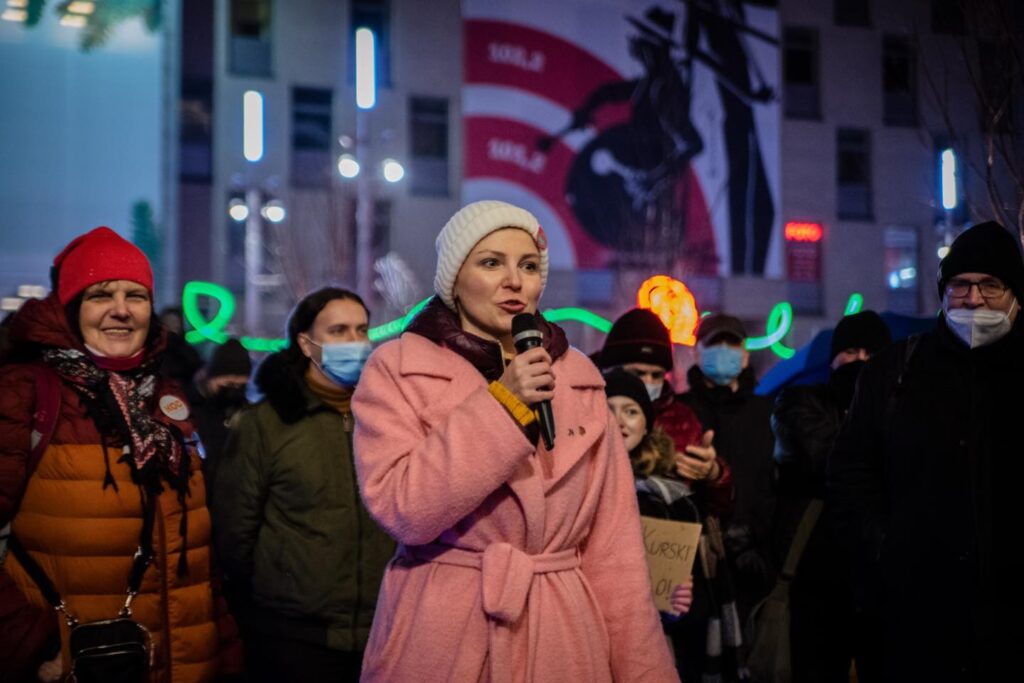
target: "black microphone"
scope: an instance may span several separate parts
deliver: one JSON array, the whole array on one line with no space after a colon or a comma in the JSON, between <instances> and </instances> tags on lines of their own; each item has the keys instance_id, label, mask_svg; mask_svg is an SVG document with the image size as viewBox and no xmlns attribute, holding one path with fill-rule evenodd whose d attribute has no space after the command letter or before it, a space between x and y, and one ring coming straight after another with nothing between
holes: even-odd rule
<instances>
[{"instance_id":1,"label":"black microphone","mask_svg":"<svg viewBox=\"0 0 1024 683\"><path fill-rule=\"evenodd\" d=\"M543 335L538 328L534 313L520 313L513 318L511 330L515 347L518 353L522 353L530 349L541 346L543 341ZM555 434L555 424L550 400L545 400L531 406L538 414L540 431L545 445L549 451L553 449Z\"/></svg>"}]
</instances>

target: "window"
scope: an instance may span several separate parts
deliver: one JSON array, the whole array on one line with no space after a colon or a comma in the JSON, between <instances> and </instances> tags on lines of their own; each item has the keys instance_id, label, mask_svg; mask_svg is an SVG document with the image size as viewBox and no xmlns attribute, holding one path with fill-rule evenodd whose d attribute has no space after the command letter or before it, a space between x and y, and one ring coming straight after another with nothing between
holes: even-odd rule
<instances>
[{"instance_id":1,"label":"window","mask_svg":"<svg viewBox=\"0 0 1024 683\"><path fill-rule=\"evenodd\" d=\"M292 123L291 162L290 176L291 184L298 186L328 186L331 176L332 124L332 92L328 89L293 87L292 92L291 119Z\"/></svg>"},{"instance_id":2,"label":"window","mask_svg":"<svg viewBox=\"0 0 1024 683\"><path fill-rule=\"evenodd\" d=\"M790 118L803 119L820 119L820 98L818 52L818 35L816 30L807 28L787 27L784 33L784 74L785 80L784 103L786 116Z\"/></svg>"},{"instance_id":3,"label":"window","mask_svg":"<svg viewBox=\"0 0 1024 683\"><path fill-rule=\"evenodd\" d=\"M931 28L934 33L958 35L965 34L965 17L961 4L962 0L931 0Z\"/></svg>"},{"instance_id":4,"label":"window","mask_svg":"<svg viewBox=\"0 0 1024 683\"><path fill-rule=\"evenodd\" d=\"M884 36L883 41L882 72L884 109L883 120L887 125L898 126L917 126L916 69L916 51L910 39L902 36Z\"/></svg>"},{"instance_id":5,"label":"window","mask_svg":"<svg viewBox=\"0 0 1024 683\"><path fill-rule=\"evenodd\" d=\"M870 26L870 4L869 0L834 0L834 20L837 25L852 26L860 26L865 27Z\"/></svg>"},{"instance_id":6,"label":"window","mask_svg":"<svg viewBox=\"0 0 1024 683\"><path fill-rule=\"evenodd\" d=\"M271 0L230 0L230 18L229 61L231 72L236 75L255 76L271 76Z\"/></svg>"},{"instance_id":7,"label":"window","mask_svg":"<svg viewBox=\"0 0 1024 683\"><path fill-rule=\"evenodd\" d=\"M367 28L373 31L375 38L375 61L377 85L381 87L387 87L391 85L390 63L390 16L388 0L353 0L351 7L350 42L350 55L348 73L349 83L355 83L355 31L360 28Z\"/></svg>"},{"instance_id":8,"label":"window","mask_svg":"<svg viewBox=\"0 0 1024 683\"><path fill-rule=\"evenodd\" d=\"M846 220L858 220L869 221L873 219L870 142L868 131L857 129L837 129L837 198L838 218Z\"/></svg>"},{"instance_id":9,"label":"window","mask_svg":"<svg viewBox=\"0 0 1024 683\"><path fill-rule=\"evenodd\" d=\"M208 78L184 77L181 83L181 96L179 104L180 130L180 146L179 173L182 181L191 181L208 182L212 179L212 124L213 92L212 81Z\"/></svg>"},{"instance_id":10,"label":"window","mask_svg":"<svg viewBox=\"0 0 1024 683\"><path fill-rule=\"evenodd\" d=\"M1015 63L1012 46L986 41L978 41L978 56L981 86L978 105L983 132L1007 133L1011 131L1013 114L1012 105L1013 78L1016 70L1007 66Z\"/></svg>"},{"instance_id":11,"label":"window","mask_svg":"<svg viewBox=\"0 0 1024 683\"><path fill-rule=\"evenodd\" d=\"M448 122L448 100L441 98L413 97L410 100L410 190L414 195L437 196L449 196L448 162L449 135Z\"/></svg>"},{"instance_id":12,"label":"window","mask_svg":"<svg viewBox=\"0 0 1024 683\"><path fill-rule=\"evenodd\" d=\"M917 232L914 228L902 227L886 227L884 234L884 262L887 297L887 309L894 312L910 315L917 315L919 307L918 240Z\"/></svg>"}]
</instances>

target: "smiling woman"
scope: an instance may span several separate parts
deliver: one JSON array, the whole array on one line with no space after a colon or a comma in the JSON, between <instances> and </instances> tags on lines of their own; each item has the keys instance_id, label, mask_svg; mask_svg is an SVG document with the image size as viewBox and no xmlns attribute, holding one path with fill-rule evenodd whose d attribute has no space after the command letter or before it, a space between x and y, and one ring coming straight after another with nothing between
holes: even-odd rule
<instances>
[{"instance_id":1,"label":"smiling woman","mask_svg":"<svg viewBox=\"0 0 1024 683\"><path fill-rule=\"evenodd\" d=\"M152 302L149 292L145 286L129 280L113 280L90 285L82 294L78 310L78 327L85 346L96 355L108 357L131 357L142 351L143 346L150 329Z\"/></svg>"},{"instance_id":2,"label":"smiling woman","mask_svg":"<svg viewBox=\"0 0 1024 683\"><path fill-rule=\"evenodd\" d=\"M217 667L218 642L210 583L210 525L194 430L182 389L160 374L166 335L152 314L153 273L143 252L108 228L98 228L73 240L53 261L54 291L45 299L28 301L8 323L16 363L0 366L0 527L10 523L13 551L0 568L0 661L12 680L59 680L66 678L73 663L68 657L67 629L60 629L34 569L42 571L65 603L67 611L82 623L116 618L127 600L129 569L143 574L134 602L135 620L152 634L151 680L174 680L194 682L213 680ZM132 560L138 549L141 563Z\"/></svg>"}]
</instances>

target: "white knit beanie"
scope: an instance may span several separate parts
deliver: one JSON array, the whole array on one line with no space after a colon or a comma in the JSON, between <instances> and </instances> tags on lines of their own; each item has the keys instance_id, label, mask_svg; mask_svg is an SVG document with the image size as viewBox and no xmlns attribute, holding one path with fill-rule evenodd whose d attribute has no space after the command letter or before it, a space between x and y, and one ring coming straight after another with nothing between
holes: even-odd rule
<instances>
[{"instance_id":1,"label":"white knit beanie","mask_svg":"<svg viewBox=\"0 0 1024 683\"><path fill-rule=\"evenodd\" d=\"M436 240L437 266L434 281L435 292L450 309L456 310L453 290L456 278L465 260L478 242L491 233L504 228L519 228L529 233L537 245L541 256L540 263L541 293L547 281L549 259L546 237L536 218L529 212L506 202L491 200L484 200L469 204L454 214L441 231Z\"/></svg>"}]
</instances>

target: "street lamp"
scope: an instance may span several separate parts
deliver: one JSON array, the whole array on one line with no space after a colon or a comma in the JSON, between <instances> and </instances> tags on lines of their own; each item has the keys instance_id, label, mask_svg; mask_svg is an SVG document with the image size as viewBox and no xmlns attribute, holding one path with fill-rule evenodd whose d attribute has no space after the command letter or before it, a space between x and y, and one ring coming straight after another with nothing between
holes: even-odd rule
<instances>
[{"instance_id":1,"label":"street lamp","mask_svg":"<svg viewBox=\"0 0 1024 683\"><path fill-rule=\"evenodd\" d=\"M233 198L229 203L228 212L233 221L245 224L244 254L245 274L244 290L245 300L244 322L246 330L250 335L257 335L262 329L261 292L272 280L263 275L263 219L275 224L286 220L287 212L282 202L276 199L265 200L264 194L256 177L255 165L264 158L265 142L264 96L259 90L245 90L242 100L242 141L243 155L247 163L243 181L244 195Z\"/></svg>"},{"instance_id":2,"label":"street lamp","mask_svg":"<svg viewBox=\"0 0 1024 683\"><path fill-rule=\"evenodd\" d=\"M941 259L947 255L955 235L953 212L957 209L959 202L957 158L953 148L947 148L940 151L939 158L940 193L942 207L944 211L944 219L941 226L941 237L937 252L937 256Z\"/></svg>"},{"instance_id":3,"label":"street lamp","mask_svg":"<svg viewBox=\"0 0 1024 683\"><path fill-rule=\"evenodd\" d=\"M385 179L386 180L391 183L397 183L404 177L405 173L404 167L396 160L389 158L383 161L382 166L382 173Z\"/></svg>"},{"instance_id":4,"label":"street lamp","mask_svg":"<svg viewBox=\"0 0 1024 683\"><path fill-rule=\"evenodd\" d=\"M371 194L370 179L365 173L359 174L358 169L367 167L370 141L368 112L376 103L375 39L373 31L367 28L360 28L355 31L356 51L356 161L357 166L356 227L356 290L366 301L370 301L373 274L372 261L373 204Z\"/></svg>"},{"instance_id":5,"label":"street lamp","mask_svg":"<svg viewBox=\"0 0 1024 683\"><path fill-rule=\"evenodd\" d=\"M347 179L355 178L360 173L360 166L353 155L347 153L340 156L337 165L338 171L341 176Z\"/></svg>"}]
</instances>

